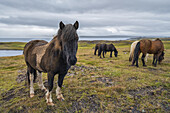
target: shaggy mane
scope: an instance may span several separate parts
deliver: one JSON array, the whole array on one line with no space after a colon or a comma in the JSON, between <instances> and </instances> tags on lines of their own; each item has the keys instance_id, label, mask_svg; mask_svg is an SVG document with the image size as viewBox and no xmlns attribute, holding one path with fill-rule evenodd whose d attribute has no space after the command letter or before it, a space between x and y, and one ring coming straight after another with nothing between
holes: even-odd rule
<instances>
[{"instance_id":1,"label":"shaggy mane","mask_svg":"<svg viewBox=\"0 0 170 113\"><path fill-rule=\"evenodd\" d=\"M65 26L62 31L61 29L58 30L58 34L54 37L57 37L59 39L63 38L65 40L69 41L70 40L74 40L75 38L76 30L73 25L69 24L65 25ZM65 35L62 35L63 34Z\"/></svg>"}]
</instances>

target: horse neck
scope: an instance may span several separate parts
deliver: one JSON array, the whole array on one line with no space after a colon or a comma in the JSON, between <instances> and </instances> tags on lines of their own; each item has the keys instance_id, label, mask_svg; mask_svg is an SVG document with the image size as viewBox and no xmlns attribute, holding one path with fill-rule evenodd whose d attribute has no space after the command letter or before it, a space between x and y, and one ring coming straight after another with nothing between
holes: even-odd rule
<instances>
[{"instance_id":1,"label":"horse neck","mask_svg":"<svg viewBox=\"0 0 170 113\"><path fill-rule=\"evenodd\" d=\"M52 49L50 50L57 51L59 51L57 50L61 51L61 47L59 39L56 37L55 37L48 43L48 47Z\"/></svg>"},{"instance_id":2,"label":"horse neck","mask_svg":"<svg viewBox=\"0 0 170 113\"><path fill-rule=\"evenodd\" d=\"M114 52L118 52L116 48L114 46Z\"/></svg>"}]
</instances>

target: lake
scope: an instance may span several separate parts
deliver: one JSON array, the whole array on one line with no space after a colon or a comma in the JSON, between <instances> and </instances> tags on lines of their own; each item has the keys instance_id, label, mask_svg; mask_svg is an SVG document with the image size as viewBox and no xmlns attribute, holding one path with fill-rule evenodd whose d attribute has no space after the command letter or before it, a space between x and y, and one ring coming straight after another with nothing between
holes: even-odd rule
<instances>
[{"instance_id":1,"label":"lake","mask_svg":"<svg viewBox=\"0 0 170 113\"><path fill-rule=\"evenodd\" d=\"M23 53L23 51L21 50L0 50L0 57L13 56L22 55Z\"/></svg>"},{"instance_id":2,"label":"lake","mask_svg":"<svg viewBox=\"0 0 170 113\"><path fill-rule=\"evenodd\" d=\"M82 40L90 41L97 40L108 40L112 41L121 40L125 40L139 38L136 36L126 36L122 35L124 36L119 35L119 36L114 35L112 36L79 36L79 40L81 41ZM52 38L0 38L0 42L28 42L32 40L45 40L49 42ZM0 57L7 56L12 56L21 55L23 54L22 50L0 50ZM152 38L154 38L153 36Z\"/></svg>"}]
</instances>

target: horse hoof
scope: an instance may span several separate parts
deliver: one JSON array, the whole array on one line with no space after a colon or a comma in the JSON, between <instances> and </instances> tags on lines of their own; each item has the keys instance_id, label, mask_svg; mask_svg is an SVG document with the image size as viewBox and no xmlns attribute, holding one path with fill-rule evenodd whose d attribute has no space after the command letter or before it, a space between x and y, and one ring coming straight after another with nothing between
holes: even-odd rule
<instances>
[{"instance_id":1,"label":"horse hoof","mask_svg":"<svg viewBox=\"0 0 170 113\"><path fill-rule=\"evenodd\" d=\"M47 90L48 89L45 88L41 89L42 91L47 92Z\"/></svg>"},{"instance_id":2,"label":"horse hoof","mask_svg":"<svg viewBox=\"0 0 170 113\"><path fill-rule=\"evenodd\" d=\"M51 102L48 102L47 105L49 106L53 106L55 105Z\"/></svg>"},{"instance_id":3,"label":"horse hoof","mask_svg":"<svg viewBox=\"0 0 170 113\"><path fill-rule=\"evenodd\" d=\"M145 67L147 67L147 65L142 65Z\"/></svg>"},{"instance_id":4,"label":"horse hoof","mask_svg":"<svg viewBox=\"0 0 170 113\"><path fill-rule=\"evenodd\" d=\"M30 94L30 98L34 97L34 94Z\"/></svg>"},{"instance_id":5,"label":"horse hoof","mask_svg":"<svg viewBox=\"0 0 170 113\"><path fill-rule=\"evenodd\" d=\"M64 101L65 99L62 97L61 97L56 98L60 101Z\"/></svg>"}]
</instances>

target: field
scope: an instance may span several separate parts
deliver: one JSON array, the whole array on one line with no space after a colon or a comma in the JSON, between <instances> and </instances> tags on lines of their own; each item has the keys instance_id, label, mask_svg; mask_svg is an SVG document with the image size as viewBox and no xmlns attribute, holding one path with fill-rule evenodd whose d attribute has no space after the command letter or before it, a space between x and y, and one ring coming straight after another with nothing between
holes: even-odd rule
<instances>
[{"instance_id":1,"label":"field","mask_svg":"<svg viewBox=\"0 0 170 113\"><path fill-rule=\"evenodd\" d=\"M26 67L23 55L11 57L0 57L0 112L29 112L27 113L52 112L102 112L100 113L107 112L105 113L116 112L170 112L170 39L163 40L165 48L165 58L161 64L156 67L152 67L152 55L149 55L148 60L146 63L147 67L143 67L140 59L139 62L139 67L128 66L132 63L128 61L129 57L129 52L130 46L133 41L80 41L77 55L78 61L76 65L72 66L64 80L62 91L65 101L59 101L55 95L57 76L57 74L55 78L55 82L53 90L52 97L55 106L47 106L45 99L45 92L41 91L35 82L35 95L33 98L29 98L29 87L25 83L25 79ZM94 51L94 47L96 43L108 43L113 43L117 49L119 53L117 58L113 56L112 58L109 57L109 53L106 54L106 58L102 58L102 59L97 56L93 55ZM23 49L25 43L19 43L0 43L0 49ZM47 77L45 73L43 75L44 84L46 85L47 81Z\"/></svg>"}]
</instances>

